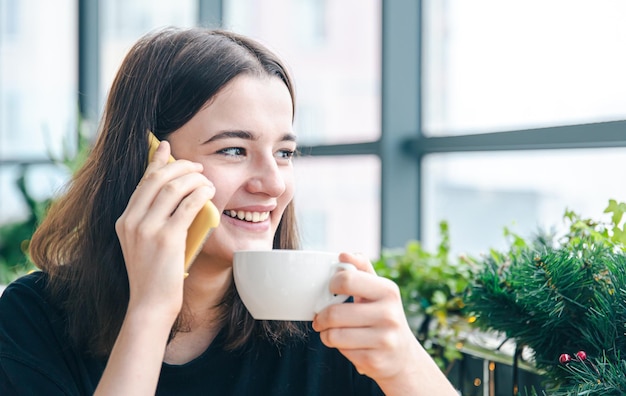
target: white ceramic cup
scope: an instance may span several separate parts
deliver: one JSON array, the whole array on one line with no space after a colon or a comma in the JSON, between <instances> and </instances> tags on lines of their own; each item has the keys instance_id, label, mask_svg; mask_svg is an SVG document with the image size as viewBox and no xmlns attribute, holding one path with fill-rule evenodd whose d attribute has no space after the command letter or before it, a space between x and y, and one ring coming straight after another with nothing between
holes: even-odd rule
<instances>
[{"instance_id":1,"label":"white ceramic cup","mask_svg":"<svg viewBox=\"0 0 626 396\"><path fill-rule=\"evenodd\" d=\"M238 251L234 252L233 269L234 279L237 290L244 304L252 316L258 320L312 321L316 313L330 305L345 302L349 296L332 294L329 289L329 281L333 274L341 270L357 270L353 264L338 262L338 253L302 250L268 250L264 251Z\"/></svg>"}]
</instances>

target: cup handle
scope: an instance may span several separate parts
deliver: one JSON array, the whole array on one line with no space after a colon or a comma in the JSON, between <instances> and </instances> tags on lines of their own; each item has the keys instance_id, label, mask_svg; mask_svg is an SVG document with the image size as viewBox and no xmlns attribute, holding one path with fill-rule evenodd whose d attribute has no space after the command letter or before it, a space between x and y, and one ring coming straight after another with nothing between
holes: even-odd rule
<instances>
[{"instance_id":1,"label":"cup handle","mask_svg":"<svg viewBox=\"0 0 626 396\"><path fill-rule=\"evenodd\" d=\"M347 295L338 294L340 295L334 295L327 290L323 297L317 304L314 310L316 314L331 305L345 302L351 296ZM338 262L333 267L333 273L344 270L349 271L356 271L357 269L353 264Z\"/></svg>"}]
</instances>

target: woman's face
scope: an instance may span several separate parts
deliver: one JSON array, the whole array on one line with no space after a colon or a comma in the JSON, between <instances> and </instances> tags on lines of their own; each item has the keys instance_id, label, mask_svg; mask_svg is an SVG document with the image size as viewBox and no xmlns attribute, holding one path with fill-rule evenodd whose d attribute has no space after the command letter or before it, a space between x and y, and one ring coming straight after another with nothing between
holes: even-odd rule
<instances>
[{"instance_id":1,"label":"woman's face","mask_svg":"<svg viewBox=\"0 0 626 396\"><path fill-rule=\"evenodd\" d=\"M212 201L221 213L220 223L207 241L200 256L231 261L233 251L247 249L271 249L275 232L286 207L293 198L294 186L292 156L297 147L292 127L292 101L286 85L278 78L240 75L227 84L216 96L185 125L168 137L174 158L190 160L204 164L204 174L215 186L216 192Z\"/></svg>"}]
</instances>

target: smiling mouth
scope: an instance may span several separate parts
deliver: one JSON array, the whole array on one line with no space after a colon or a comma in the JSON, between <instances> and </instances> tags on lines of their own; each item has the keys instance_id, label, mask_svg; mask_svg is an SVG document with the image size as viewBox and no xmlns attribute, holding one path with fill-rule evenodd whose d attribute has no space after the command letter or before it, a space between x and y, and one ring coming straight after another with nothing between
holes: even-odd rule
<instances>
[{"instance_id":1,"label":"smiling mouth","mask_svg":"<svg viewBox=\"0 0 626 396\"><path fill-rule=\"evenodd\" d=\"M232 218L250 222L255 223L261 222L267 220L269 217L270 212L253 212L243 211L227 210L223 213Z\"/></svg>"}]
</instances>

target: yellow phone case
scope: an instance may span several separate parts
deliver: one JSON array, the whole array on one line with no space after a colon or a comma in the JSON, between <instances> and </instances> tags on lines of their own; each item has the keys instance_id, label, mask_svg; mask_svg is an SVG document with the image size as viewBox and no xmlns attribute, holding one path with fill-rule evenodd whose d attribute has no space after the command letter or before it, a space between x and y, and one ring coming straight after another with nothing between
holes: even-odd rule
<instances>
[{"instance_id":1,"label":"yellow phone case","mask_svg":"<svg viewBox=\"0 0 626 396\"><path fill-rule=\"evenodd\" d=\"M213 203L209 200L201 209L189 227L186 241L185 258L185 273L186 273L207 239L214 228L218 226L220 218L220 213ZM148 161L150 162L160 142L151 131L149 134L149 152ZM174 157L170 156L169 162L175 161Z\"/></svg>"}]
</instances>

